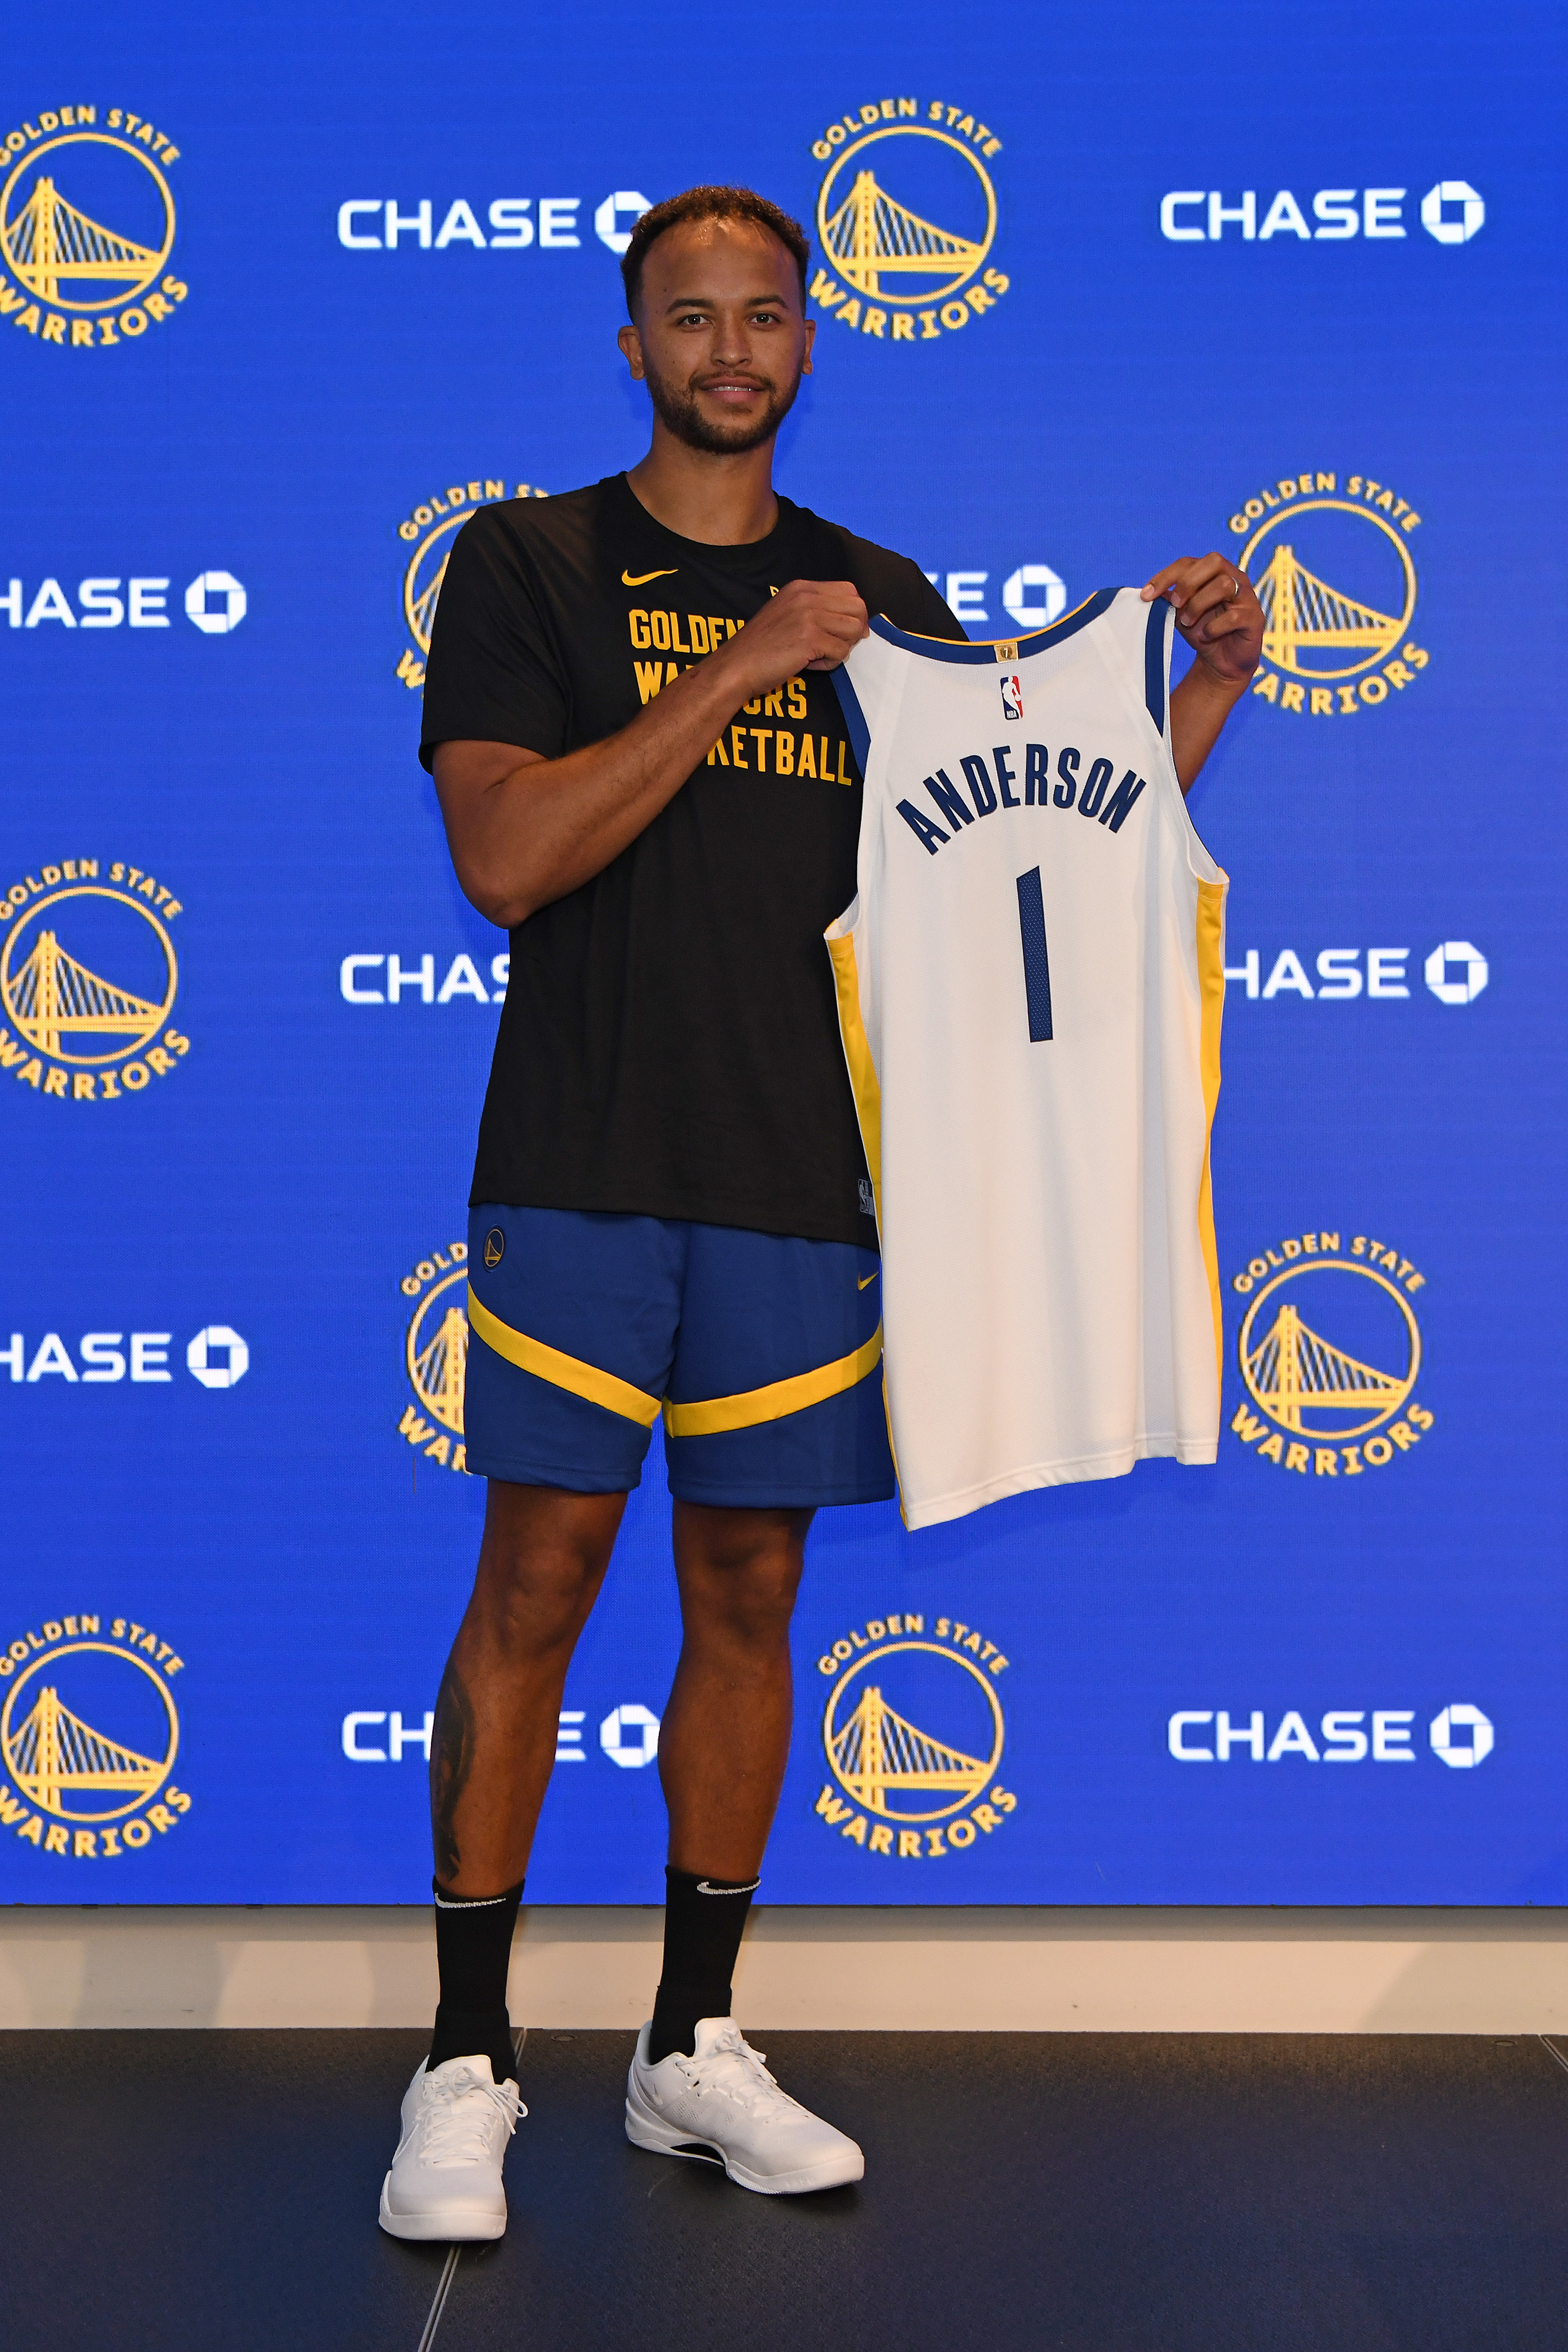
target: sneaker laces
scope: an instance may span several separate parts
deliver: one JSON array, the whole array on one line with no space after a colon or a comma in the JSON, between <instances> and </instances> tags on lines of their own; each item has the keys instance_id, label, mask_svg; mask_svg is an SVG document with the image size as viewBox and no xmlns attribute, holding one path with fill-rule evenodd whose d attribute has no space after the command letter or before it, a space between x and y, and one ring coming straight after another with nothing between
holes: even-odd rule
<instances>
[{"instance_id":1,"label":"sneaker laces","mask_svg":"<svg viewBox=\"0 0 1568 2352\"><path fill-rule=\"evenodd\" d=\"M411 2137L423 2131L422 2160L437 2166L476 2164L490 2160L496 2115L503 2118L509 2138L515 2131L517 2123L528 2111L512 2082L498 2085L467 2071L438 2084L428 2084Z\"/></svg>"},{"instance_id":2,"label":"sneaker laces","mask_svg":"<svg viewBox=\"0 0 1568 2352\"><path fill-rule=\"evenodd\" d=\"M746 2043L738 2027L731 2022L701 2058L679 2057L679 2069L693 2089L700 2093L713 2091L728 2096L753 2116L773 2109L793 2108L799 2105L780 2089L765 2064L765 2055Z\"/></svg>"}]
</instances>

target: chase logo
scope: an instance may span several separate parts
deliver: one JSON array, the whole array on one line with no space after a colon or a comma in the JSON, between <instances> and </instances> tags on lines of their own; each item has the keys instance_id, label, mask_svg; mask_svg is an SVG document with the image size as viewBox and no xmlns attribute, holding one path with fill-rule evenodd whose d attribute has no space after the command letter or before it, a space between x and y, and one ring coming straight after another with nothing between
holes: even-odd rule
<instances>
[{"instance_id":1,"label":"chase logo","mask_svg":"<svg viewBox=\"0 0 1568 2352\"><path fill-rule=\"evenodd\" d=\"M50 625L70 631L94 632L128 625L134 631L163 630L173 626L168 609L171 575L95 575L80 580L76 592L80 614L73 608L68 592L58 576L45 576L31 592L23 578L13 574L0 594L0 609L12 629L34 630ZM184 591L184 609L190 623L205 635L226 635L238 626L247 609L247 590L231 572L216 568L197 574Z\"/></svg>"},{"instance_id":2,"label":"chase logo","mask_svg":"<svg viewBox=\"0 0 1568 2352\"><path fill-rule=\"evenodd\" d=\"M892 342L936 341L983 316L1009 290L1009 278L986 264L997 231L997 196L985 163L1001 151L1002 142L987 124L955 106L903 97L870 103L828 125L810 152L829 167L818 189L815 217L818 241L829 268L816 270L810 291L822 311L856 332Z\"/></svg>"},{"instance_id":3,"label":"chase logo","mask_svg":"<svg viewBox=\"0 0 1568 2352\"><path fill-rule=\"evenodd\" d=\"M0 1370L8 1371L11 1383L36 1386L56 1379L69 1386L118 1385L128 1378L132 1385L173 1386L174 1376L167 1367L174 1334L168 1329L86 1331L77 1342L80 1369L60 1330L46 1330L35 1348L23 1331L11 1331L8 1345L0 1346ZM185 1365L191 1376L206 1391L232 1391L247 1375L251 1361L248 1342L231 1325L213 1323L199 1329L185 1346Z\"/></svg>"},{"instance_id":4,"label":"chase logo","mask_svg":"<svg viewBox=\"0 0 1568 2352\"><path fill-rule=\"evenodd\" d=\"M100 130L97 106L78 104L44 111L5 134L0 168L10 167L0 191L0 266L9 269L17 285L0 277L0 315L42 341L79 349L100 349L141 337L149 326L170 318L189 289L180 278L163 274L175 241L176 211L166 172L180 152L149 121L118 107L108 109Z\"/></svg>"},{"instance_id":5,"label":"chase logo","mask_svg":"<svg viewBox=\"0 0 1568 2352\"><path fill-rule=\"evenodd\" d=\"M180 1719L169 1685L184 1663L157 1633L119 1616L103 1637L99 1613L89 1612L46 1622L10 1643L0 1660L0 1676L7 1685L0 1717L0 1763L11 1785L0 1785L0 1824L40 1851L72 1859L107 1859L142 1850L190 1811L191 1797L169 1782L180 1740Z\"/></svg>"},{"instance_id":6,"label":"chase logo","mask_svg":"<svg viewBox=\"0 0 1568 2352\"><path fill-rule=\"evenodd\" d=\"M1233 229L1241 242L1263 245L1278 239L1285 250L1299 243L1339 245L1356 239L1402 241L1408 236L1405 221L1405 186L1318 189L1310 199L1310 217L1289 188L1279 189L1259 217L1259 191L1243 191L1237 204L1228 204L1224 190L1169 191L1160 200L1160 226L1163 238L1176 243L1222 242ZM1426 233L1445 247L1468 243L1486 223L1486 201L1468 181L1456 179L1436 182L1419 199L1419 219Z\"/></svg>"},{"instance_id":7,"label":"chase logo","mask_svg":"<svg viewBox=\"0 0 1568 2352\"><path fill-rule=\"evenodd\" d=\"M1352 1478L1410 1454L1434 1426L1436 1415L1414 1396L1422 1360L1421 1333L1411 1301L1426 1279L1397 1249L1375 1237L1355 1234L1343 1253L1341 1231L1321 1230L1290 1236L1256 1256L1232 1279L1231 1289L1249 1301L1237 1339L1238 1362L1247 1393L1230 1423L1231 1431L1259 1458L1305 1475Z\"/></svg>"},{"instance_id":8,"label":"chase logo","mask_svg":"<svg viewBox=\"0 0 1568 2352\"><path fill-rule=\"evenodd\" d=\"M431 1253L401 1279L404 1297L416 1301L403 1337L405 1368L416 1402L405 1405L397 1430L406 1444L440 1465L465 1475L464 1404L468 1326L466 1311L468 1245L459 1240Z\"/></svg>"},{"instance_id":9,"label":"chase logo","mask_svg":"<svg viewBox=\"0 0 1568 2352\"><path fill-rule=\"evenodd\" d=\"M1305 1000L1331 1005L1361 999L1413 1002L1409 947L1367 947L1363 973L1361 947L1329 947L1308 954L1307 961L1291 947L1281 947L1265 968L1264 950L1247 948L1239 965L1225 967L1225 980L1244 982L1246 999L1285 1004ZM1471 1004L1489 986L1489 960L1469 940L1446 940L1434 947L1422 961L1426 989L1441 1003L1453 1007ZM1311 962L1318 977L1315 989L1306 964Z\"/></svg>"},{"instance_id":10,"label":"chase logo","mask_svg":"<svg viewBox=\"0 0 1568 2352\"><path fill-rule=\"evenodd\" d=\"M826 1825L870 1853L903 1859L936 1858L973 1846L979 1835L991 1836L1017 1807L1017 1797L994 1782L1005 1742L1005 1718L994 1683L1010 1664L995 1644L967 1624L941 1616L927 1638L924 1613L904 1612L842 1635L816 1662L819 1673L834 1679L824 1713L822 1735L827 1765L847 1804L825 1782L814 1810Z\"/></svg>"},{"instance_id":11,"label":"chase logo","mask_svg":"<svg viewBox=\"0 0 1568 2352\"><path fill-rule=\"evenodd\" d=\"M14 1029L0 1026L0 1069L45 1096L78 1102L104 1102L139 1092L173 1071L189 1050L190 1038L168 1024L178 990L178 964L169 926L184 908L167 887L137 866L113 861L101 882L100 860L79 857L29 873L0 897L0 1007Z\"/></svg>"},{"instance_id":12,"label":"chase logo","mask_svg":"<svg viewBox=\"0 0 1568 2352\"><path fill-rule=\"evenodd\" d=\"M1264 614L1263 656L1251 691L1282 710L1300 716L1352 716L1401 696L1430 661L1428 653L1407 638L1417 602L1417 580L1408 541L1423 519L1410 503L1377 479L1352 473L1340 494L1338 472L1313 470L1262 488L1228 519L1230 534L1246 541L1237 561L1252 582Z\"/></svg>"},{"instance_id":13,"label":"chase logo","mask_svg":"<svg viewBox=\"0 0 1568 2352\"><path fill-rule=\"evenodd\" d=\"M1280 1713L1270 1737L1267 1711L1256 1707L1234 1717L1224 1708L1178 1709L1167 1719L1168 1753L1179 1763L1230 1763L1239 1752L1254 1763L1278 1764L1298 1759L1309 1764L1415 1764L1418 1759L1415 1743L1417 1710L1412 1707L1363 1708L1333 1707L1318 1716L1313 1708L1289 1708ZM1493 1720L1471 1702L1455 1702L1443 1706L1427 1723L1430 1753L1450 1769L1474 1769L1494 1751L1496 1737Z\"/></svg>"},{"instance_id":14,"label":"chase logo","mask_svg":"<svg viewBox=\"0 0 1568 2352\"><path fill-rule=\"evenodd\" d=\"M480 505L502 500L509 497L503 478L483 478L452 485L420 503L398 525L398 537L409 549L401 582L403 623L414 646L403 648L396 669L397 679L412 691L423 687L436 611L454 535ZM547 491L520 482L511 495L521 499L546 497Z\"/></svg>"}]
</instances>

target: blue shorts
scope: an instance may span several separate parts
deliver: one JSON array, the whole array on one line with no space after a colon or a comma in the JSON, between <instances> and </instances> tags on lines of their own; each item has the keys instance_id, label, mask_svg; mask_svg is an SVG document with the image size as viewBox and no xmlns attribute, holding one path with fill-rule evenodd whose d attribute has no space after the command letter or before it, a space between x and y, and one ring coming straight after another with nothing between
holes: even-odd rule
<instances>
[{"instance_id":1,"label":"blue shorts","mask_svg":"<svg viewBox=\"0 0 1568 2352\"><path fill-rule=\"evenodd\" d=\"M670 1491L679 1498L723 1507L797 1507L885 1500L896 1491L882 1398L879 1257L864 1248L647 1216L485 1205L470 1210L465 1431L469 1472L505 1481L590 1493L626 1492L637 1484L655 1422L663 1416Z\"/></svg>"}]
</instances>

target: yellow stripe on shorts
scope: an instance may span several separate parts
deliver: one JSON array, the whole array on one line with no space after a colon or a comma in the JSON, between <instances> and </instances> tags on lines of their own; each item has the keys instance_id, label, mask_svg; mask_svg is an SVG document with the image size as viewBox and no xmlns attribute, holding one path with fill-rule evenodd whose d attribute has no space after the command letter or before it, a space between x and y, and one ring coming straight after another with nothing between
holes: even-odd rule
<instances>
[{"instance_id":1,"label":"yellow stripe on shorts","mask_svg":"<svg viewBox=\"0 0 1568 2352\"><path fill-rule=\"evenodd\" d=\"M666 1400L662 1410L668 1434L681 1438L731 1432L780 1419L852 1389L876 1367L882 1353L882 1328L879 1321L873 1335L855 1351L812 1370L749 1391L707 1401L680 1404Z\"/></svg>"},{"instance_id":2,"label":"yellow stripe on shorts","mask_svg":"<svg viewBox=\"0 0 1568 2352\"><path fill-rule=\"evenodd\" d=\"M471 1329L483 1342L506 1360L550 1383L650 1428L659 1414L659 1400L616 1376L553 1349L510 1327L487 1308L475 1294L470 1282L468 1290L468 1315Z\"/></svg>"}]
</instances>

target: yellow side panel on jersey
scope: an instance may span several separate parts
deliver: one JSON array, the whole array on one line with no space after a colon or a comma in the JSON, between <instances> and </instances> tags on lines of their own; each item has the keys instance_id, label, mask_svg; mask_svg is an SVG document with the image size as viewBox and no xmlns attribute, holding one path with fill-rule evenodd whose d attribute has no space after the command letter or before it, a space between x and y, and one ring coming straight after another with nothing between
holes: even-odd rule
<instances>
[{"instance_id":1,"label":"yellow side panel on jersey","mask_svg":"<svg viewBox=\"0 0 1568 2352\"><path fill-rule=\"evenodd\" d=\"M828 1364L752 1391L726 1397L687 1403L663 1402L666 1429L672 1437L684 1438L730 1432L780 1419L850 1390L873 1370L881 1358L883 1340L881 1323L861 1347Z\"/></svg>"},{"instance_id":2,"label":"yellow side panel on jersey","mask_svg":"<svg viewBox=\"0 0 1568 2352\"><path fill-rule=\"evenodd\" d=\"M466 1307L471 1331L496 1352L529 1373L650 1429L659 1414L659 1400L612 1374L553 1349L508 1326L479 1301L469 1285Z\"/></svg>"},{"instance_id":3,"label":"yellow side panel on jersey","mask_svg":"<svg viewBox=\"0 0 1568 2352\"><path fill-rule=\"evenodd\" d=\"M834 965L840 1030L867 1160L880 1218L880 1089L861 1014L858 977L852 937L828 938L826 944Z\"/></svg>"},{"instance_id":4,"label":"yellow side panel on jersey","mask_svg":"<svg viewBox=\"0 0 1568 2352\"><path fill-rule=\"evenodd\" d=\"M1215 1328L1216 1379L1223 1381L1223 1339L1221 1297L1212 1202L1211 1157L1212 1129L1220 1085L1220 1045L1225 988L1223 956L1224 886L1201 880L1197 885L1196 950L1201 1007L1200 1065L1205 1112L1205 1136L1198 1208L1200 1238L1209 1283Z\"/></svg>"}]
</instances>

